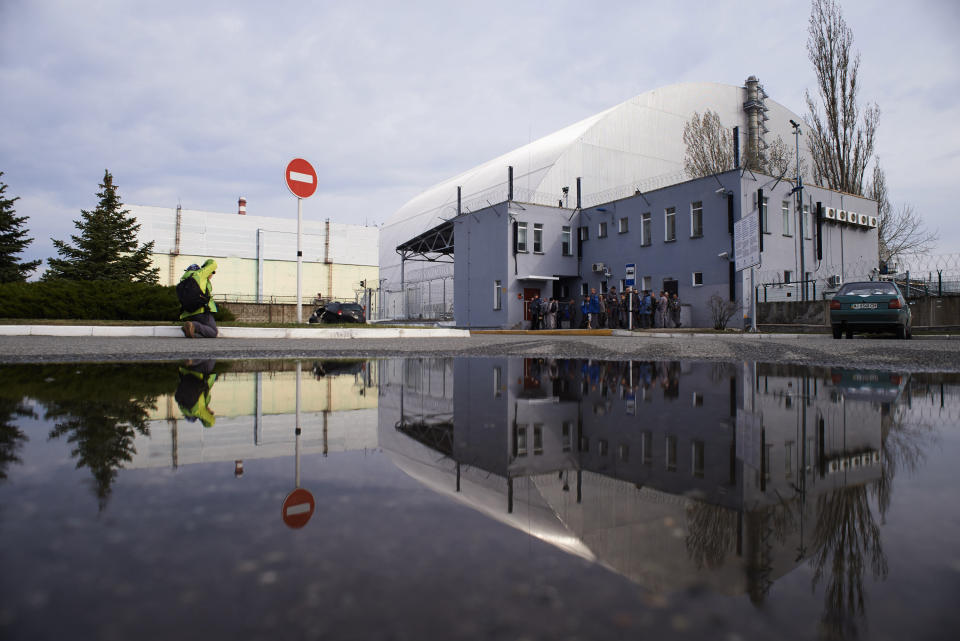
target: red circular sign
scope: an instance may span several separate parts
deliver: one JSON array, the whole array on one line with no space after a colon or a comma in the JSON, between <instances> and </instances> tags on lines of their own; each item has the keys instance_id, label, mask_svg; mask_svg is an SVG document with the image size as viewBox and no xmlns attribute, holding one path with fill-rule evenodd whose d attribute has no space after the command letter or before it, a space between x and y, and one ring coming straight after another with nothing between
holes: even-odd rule
<instances>
[{"instance_id":1,"label":"red circular sign","mask_svg":"<svg viewBox=\"0 0 960 641\"><path fill-rule=\"evenodd\" d=\"M315 170L307 160L300 158L296 158L288 163L285 172L285 181L290 191L299 198L308 198L315 193L317 186L317 175Z\"/></svg>"},{"instance_id":2,"label":"red circular sign","mask_svg":"<svg viewBox=\"0 0 960 641\"><path fill-rule=\"evenodd\" d=\"M286 497L283 503L282 510L282 518L284 523L292 529L298 529L303 527L310 520L315 508L315 503L314 498L308 490L301 488L297 488Z\"/></svg>"}]
</instances>

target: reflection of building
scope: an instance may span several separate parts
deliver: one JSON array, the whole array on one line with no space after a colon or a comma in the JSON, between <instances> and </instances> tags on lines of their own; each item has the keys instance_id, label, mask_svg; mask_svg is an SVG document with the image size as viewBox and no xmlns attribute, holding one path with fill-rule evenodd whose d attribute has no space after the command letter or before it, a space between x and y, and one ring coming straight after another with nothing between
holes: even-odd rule
<instances>
[{"instance_id":1,"label":"reflection of building","mask_svg":"<svg viewBox=\"0 0 960 641\"><path fill-rule=\"evenodd\" d=\"M216 415L216 424L208 430L185 420L172 395L160 397L149 423L149 434L136 436L136 452L130 467L176 466L204 462L293 456L295 443L297 373L292 362L283 364L283 368L269 371L232 372L221 374L211 390L211 406ZM377 398L375 392L377 381L376 361L347 362L327 361L324 375L315 374L309 361L302 366L300 402L301 452L309 454L376 448Z\"/></svg>"},{"instance_id":2,"label":"reflection of building","mask_svg":"<svg viewBox=\"0 0 960 641\"><path fill-rule=\"evenodd\" d=\"M505 358L422 361L407 361L381 371L379 443L402 469L422 482L497 519L569 551L597 561L649 587L670 591L704 582L726 592L745 592L762 599L771 582L811 555L814 527L835 493L879 480L882 424L901 382L891 382L866 394L845 384L852 377L873 375L820 370L812 373L766 365L612 362Z\"/></svg>"}]
</instances>

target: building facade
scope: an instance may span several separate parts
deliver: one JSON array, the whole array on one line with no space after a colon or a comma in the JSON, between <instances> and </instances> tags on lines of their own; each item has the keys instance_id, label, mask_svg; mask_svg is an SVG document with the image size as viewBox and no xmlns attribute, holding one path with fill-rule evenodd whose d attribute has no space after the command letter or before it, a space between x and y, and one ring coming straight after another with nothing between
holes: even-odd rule
<instances>
[{"instance_id":1,"label":"building facade","mask_svg":"<svg viewBox=\"0 0 960 641\"><path fill-rule=\"evenodd\" d=\"M753 292L796 300L820 298L844 281L873 278L878 256L877 202L821 188L804 186L799 200L792 182L748 171L734 170L579 209L508 201L454 218L454 313L458 326L512 328L529 326L528 302L536 296L578 302L593 288L601 294L611 287L622 293L625 287L676 293L684 306L683 324L694 327L712 327L711 296L733 302L742 313L733 318L737 326L748 313ZM752 269L737 270L733 230L737 220L757 216L762 238L761 262ZM822 211L819 227L816 215L818 202ZM762 217L757 206L762 196L764 208Z\"/></svg>"},{"instance_id":2,"label":"building facade","mask_svg":"<svg viewBox=\"0 0 960 641\"><path fill-rule=\"evenodd\" d=\"M241 198L237 215L175 208L129 205L129 210L140 226L137 243L154 242L153 266L160 268L160 283L164 285L176 284L185 269L193 263L201 264L208 258L215 258L219 265L214 285L216 300L248 302L295 302L297 281L297 220L293 219L246 215L246 201ZM379 228L320 221L302 221L302 298L310 302L319 292L327 299L355 301L362 298L365 289L377 289Z\"/></svg>"}]
</instances>

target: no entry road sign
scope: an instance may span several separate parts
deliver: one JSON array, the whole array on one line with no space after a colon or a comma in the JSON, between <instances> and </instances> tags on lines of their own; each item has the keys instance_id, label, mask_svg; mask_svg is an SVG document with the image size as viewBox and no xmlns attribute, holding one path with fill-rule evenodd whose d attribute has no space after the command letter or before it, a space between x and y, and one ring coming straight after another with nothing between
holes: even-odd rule
<instances>
[{"instance_id":1,"label":"no entry road sign","mask_svg":"<svg viewBox=\"0 0 960 641\"><path fill-rule=\"evenodd\" d=\"M317 186L317 176L316 172L312 166L307 160L300 158L295 158L288 163L285 173L285 180L289 190L299 198L308 198L315 193Z\"/></svg>"},{"instance_id":2,"label":"no entry road sign","mask_svg":"<svg viewBox=\"0 0 960 641\"><path fill-rule=\"evenodd\" d=\"M286 497L283 503L282 510L282 517L285 524L292 529L298 529L303 527L309 520L314 512L315 506L314 498L308 490L301 488L297 488Z\"/></svg>"}]
</instances>

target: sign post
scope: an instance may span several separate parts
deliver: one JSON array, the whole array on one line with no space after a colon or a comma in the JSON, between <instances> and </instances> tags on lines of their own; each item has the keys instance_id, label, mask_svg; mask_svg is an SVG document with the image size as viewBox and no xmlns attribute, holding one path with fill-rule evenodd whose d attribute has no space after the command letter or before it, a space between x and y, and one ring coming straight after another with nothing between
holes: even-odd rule
<instances>
[{"instance_id":1,"label":"sign post","mask_svg":"<svg viewBox=\"0 0 960 641\"><path fill-rule=\"evenodd\" d=\"M315 193L317 186L317 173L309 162L301 158L295 158L288 163L285 172L285 181L288 188L297 198L297 322L302 324L302 199L310 197Z\"/></svg>"},{"instance_id":2,"label":"sign post","mask_svg":"<svg viewBox=\"0 0 960 641\"><path fill-rule=\"evenodd\" d=\"M760 233L758 216L747 216L734 223L734 254L735 270L741 272L745 269L750 268L750 301L751 331L756 333L756 298L754 288L754 267L760 264L761 260Z\"/></svg>"},{"instance_id":3,"label":"sign post","mask_svg":"<svg viewBox=\"0 0 960 641\"><path fill-rule=\"evenodd\" d=\"M635 263L629 263L625 265L625 277L624 282L625 288L633 288L635 285ZM633 300L635 293L632 289L628 297L627 304L628 310L627 314L628 318L628 329L632 331L633 327Z\"/></svg>"},{"instance_id":4,"label":"sign post","mask_svg":"<svg viewBox=\"0 0 960 641\"><path fill-rule=\"evenodd\" d=\"M295 488L284 500L282 507L282 519L285 524L292 529L302 528L310 520L315 508L315 501L313 495L307 490L300 487L300 439L301 435L300 416L301 384L302 372L300 360L296 362L296 404L295 447Z\"/></svg>"}]
</instances>

